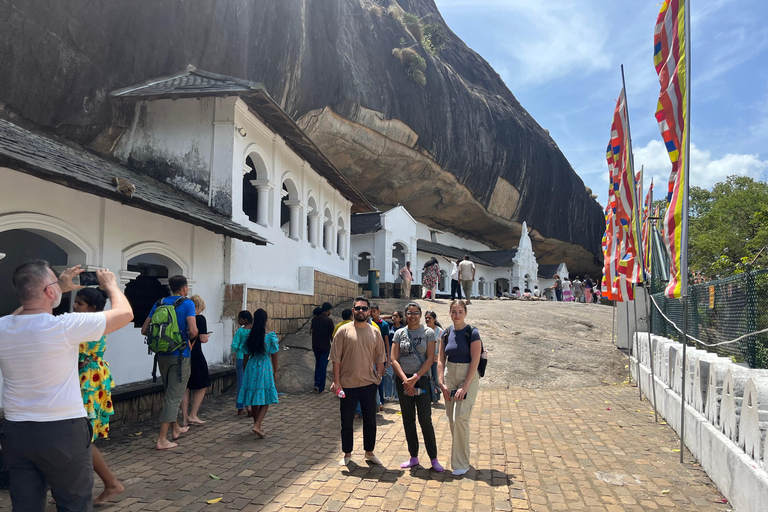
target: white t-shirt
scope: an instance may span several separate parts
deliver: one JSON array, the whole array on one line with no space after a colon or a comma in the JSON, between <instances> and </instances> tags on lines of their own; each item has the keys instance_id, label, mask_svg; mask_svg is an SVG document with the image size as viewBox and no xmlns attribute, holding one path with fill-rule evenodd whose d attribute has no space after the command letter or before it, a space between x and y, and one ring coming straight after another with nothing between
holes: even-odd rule
<instances>
[{"instance_id":1,"label":"white t-shirt","mask_svg":"<svg viewBox=\"0 0 768 512\"><path fill-rule=\"evenodd\" d=\"M452 266L451 277L452 280L458 280L458 275L459 273L458 266L455 262L451 262Z\"/></svg>"},{"instance_id":2,"label":"white t-shirt","mask_svg":"<svg viewBox=\"0 0 768 512\"><path fill-rule=\"evenodd\" d=\"M106 327L105 313L78 313L55 316L45 313L31 315L11 315L0 318L0 368L3 378L2 403L6 419L10 421L25 421L44 422L86 417L79 384L78 367L79 343L100 340Z\"/></svg>"},{"instance_id":3,"label":"white t-shirt","mask_svg":"<svg viewBox=\"0 0 768 512\"><path fill-rule=\"evenodd\" d=\"M458 264L459 274L459 279L463 281L466 280L474 280L473 272L475 269L474 263L469 260L463 260Z\"/></svg>"}]
</instances>

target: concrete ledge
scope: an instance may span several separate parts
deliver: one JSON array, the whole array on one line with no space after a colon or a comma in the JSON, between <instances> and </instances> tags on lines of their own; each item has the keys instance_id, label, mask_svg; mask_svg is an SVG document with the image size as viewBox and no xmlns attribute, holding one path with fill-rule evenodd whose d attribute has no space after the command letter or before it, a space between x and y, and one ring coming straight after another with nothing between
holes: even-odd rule
<instances>
[{"instance_id":1,"label":"concrete ledge","mask_svg":"<svg viewBox=\"0 0 768 512\"><path fill-rule=\"evenodd\" d=\"M120 425L137 421L143 421L158 415L162 409L164 400L164 393L158 372L158 379L155 383L151 379L134 383L117 386L113 389L112 396L115 413L110 420L110 425ZM208 390L209 396L218 396L236 384L236 373L233 365L218 364L209 366L209 373L211 381L211 386Z\"/></svg>"},{"instance_id":2,"label":"concrete ledge","mask_svg":"<svg viewBox=\"0 0 768 512\"><path fill-rule=\"evenodd\" d=\"M669 354L668 366L654 361L661 372L652 376L647 356L648 350L642 347L649 344L647 333L638 333L641 361L630 355L630 367L634 378L642 383L642 390L648 400L653 401L653 393L649 383L655 385L658 413L680 436L680 413L683 406L685 413L685 428L684 443L734 509L740 512L760 512L765 510L768 502L768 473L764 460L766 453L755 446L768 443L761 425L755 424L768 408L765 391L765 371L748 369L712 355L705 355L695 351L687 358L686 371L694 370L700 361L709 363L708 372L693 372L685 384L706 389L707 396L702 398L708 406L705 416L696 400L695 393L685 392L692 404L684 403L679 393L673 389L675 382L669 379L679 379L682 368L681 345L670 340L653 336L656 357ZM723 400L724 388L718 386L718 380L724 379L725 374L735 376L738 383L734 386L732 380L729 392L740 406L746 389L747 404L751 409L748 413L737 406L731 415L740 417L729 420L749 422L750 437L748 444L752 457L717 427L722 425L721 411L711 409ZM746 439L743 444L747 447Z\"/></svg>"}]
</instances>

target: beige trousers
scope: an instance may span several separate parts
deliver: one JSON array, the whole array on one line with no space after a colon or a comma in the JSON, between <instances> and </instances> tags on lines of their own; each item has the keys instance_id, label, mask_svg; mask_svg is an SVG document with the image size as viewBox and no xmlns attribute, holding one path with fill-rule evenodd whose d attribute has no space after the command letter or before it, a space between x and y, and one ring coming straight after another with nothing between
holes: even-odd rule
<instances>
[{"instance_id":1,"label":"beige trousers","mask_svg":"<svg viewBox=\"0 0 768 512\"><path fill-rule=\"evenodd\" d=\"M401 282L401 298L410 298L411 282L412 281L407 281L405 280Z\"/></svg>"},{"instance_id":2,"label":"beige trousers","mask_svg":"<svg viewBox=\"0 0 768 512\"><path fill-rule=\"evenodd\" d=\"M470 422L471 414L479 388L479 378L476 372L463 400L452 400L446 401L446 411L453 440L451 455L451 464L453 469L468 469L470 464ZM470 363L456 363L446 362L446 368L444 381L449 390L456 390L462 385L467 374Z\"/></svg>"}]
</instances>

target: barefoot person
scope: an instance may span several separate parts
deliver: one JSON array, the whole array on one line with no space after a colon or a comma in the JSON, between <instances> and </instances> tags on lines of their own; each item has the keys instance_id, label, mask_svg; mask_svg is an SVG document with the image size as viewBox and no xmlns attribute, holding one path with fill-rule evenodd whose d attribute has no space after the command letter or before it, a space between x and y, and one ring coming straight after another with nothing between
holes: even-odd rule
<instances>
[{"instance_id":1,"label":"barefoot person","mask_svg":"<svg viewBox=\"0 0 768 512\"><path fill-rule=\"evenodd\" d=\"M245 345L245 351L248 356L248 361L237 401L251 408L254 423L252 431L261 438L265 437L265 432L262 425L270 404L278 404L278 395L275 385L278 368L278 338L275 332L266 333L267 314L264 309L259 309L253 313L253 325Z\"/></svg>"},{"instance_id":2,"label":"barefoot person","mask_svg":"<svg viewBox=\"0 0 768 512\"><path fill-rule=\"evenodd\" d=\"M451 302L450 313L453 324L445 330L439 347L438 378L446 403L446 411L453 440L451 460L453 475L460 476L468 472L470 459L470 444L469 423L479 387L477 368L481 357L482 345L477 329L472 328L470 334L465 319L467 312L466 303L460 299Z\"/></svg>"},{"instance_id":3,"label":"barefoot person","mask_svg":"<svg viewBox=\"0 0 768 512\"><path fill-rule=\"evenodd\" d=\"M67 314L53 317L52 310L60 304L63 293L80 288L72 283L72 278L83 272L78 266L68 269L58 278L46 261L36 260L17 267L12 277L13 287L22 307L13 314L0 318L0 368L3 378L3 406L5 418L0 439L4 463L9 468L11 504L14 510L45 510L47 485L60 510L91 510L93 501L93 464L91 425L86 416L78 376L79 343L98 339L127 325L133 318L131 306L117 285L114 274L105 269L95 271L100 287L105 290L111 302L111 309L107 312Z\"/></svg>"},{"instance_id":4,"label":"barefoot person","mask_svg":"<svg viewBox=\"0 0 768 512\"><path fill-rule=\"evenodd\" d=\"M181 405L182 413L182 425L201 425L206 422L198 417L199 410L208 388L211 384L207 361L202 350L202 344L207 343L209 339L206 317L201 314L205 309L205 303L200 295L192 295L190 298L195 306L198 336L191 341L192 347L190 361L190 375ZM190 393L192 397L191 411L189 407Z\"/></svg>"},{"instance_id":5,"label":"barefoot person","mask_svg":"<svg viewBox=\"0 0 768 512\"><path fill-rule=\"evenodd\" d=\"M240 326L234 336L230 347L231 355L235 360L237 380L237 385L235 397L236 401L239 395L242 383L245 366L244 361L244 352L245 342L249 335L252 327L253 321L251 313L246 310L242 310L238 315L237 323ZM238 416L243 414L244 410L244 405L237 401L236 406Z\"/></svg>"},{"instance_id":6,"label":"barefoot person","mask_svg":"<svg viewBox=\"0 0 768 512\"><path fill-rule=\"evenodd\" d=\"M353 425L356 406L360 404L363 420L363 433L365 460L376 465L383 464L374 453L376 437L376 402L378 386L381 380L386 359L383 340L379 330L368 322L370 303L366 297L358 297L354 303L354 322L343 326L338 330L331 346L330 359L333 363L333 383L330 390L339 397L340 390L345 393L340 399L341 434L343 457L339 464L348 465L351 461L353 446Z\"/></svg>"},{"instance_id":7,"label":"barefoot person","mask_svg":"<svg viewBox=\"0 0 768 512\"><path fill-rule=\"evenodd\" d=\"M188 426L181 427L178 423L178 414L180 406L190 376L190 366L191 346L188 340L196 338L198 334L194 303L190 299L186 298L189 292L188 280L183 276L178 275L169 278L169 286L172 296L160 300L152 308L142 327L141 333L146 336L148 334L152 315L160 304L167 305L174 305L179 332L184 343L184 347L173 351L167 354L156 354L157 362L161 374L164 390L164 405L160 417L161 424L156 446L157 450L171 449L179 445L167 439L168 429L172 429L172 440L177 440L181 434L188 431Z\"/></svg>"},{"instance_id":8,"label":"barefoot person","mask_svg":"<svg viewBox=\"0 0 768 512\"><path fill-rule=\"evenodd\" d=\"M108 439L110 418L114 413L111 390L114 386L108 363L103 359L106 348L106 336L102 336L99 340L80 343L79 354L79 375L83 402L93 433L93 441L97 438ZM92 457L94 470L103 482L104 490L93 502L97 505L105 504L126 490L109 467L97 446L92 445ZM85 288L78 291L74 302L73 313L88 313L103 312L106 302L105 291L93 288Z\"/></svg>"},{"instance_id":9,"label":"barefoot person","mask_svg":"<svg viewBox=\"0 0 768 512\"><path fill-rule=\"evenodd\" d=\"M432 363L435 357L436 338L434 330L421 324L421 307L415 303L409 303L405 311L407 326L394 334L391 350L391 363L396 377L395 381L410 459L399 466L404 469L418 466L419 441L416 426L416 417L417 413L426 449L433 469L439 472L444 471L437 458L437 445L431 418L431 402L430 389L432 385L430 377Z\"/></svg>"}]
</instances>

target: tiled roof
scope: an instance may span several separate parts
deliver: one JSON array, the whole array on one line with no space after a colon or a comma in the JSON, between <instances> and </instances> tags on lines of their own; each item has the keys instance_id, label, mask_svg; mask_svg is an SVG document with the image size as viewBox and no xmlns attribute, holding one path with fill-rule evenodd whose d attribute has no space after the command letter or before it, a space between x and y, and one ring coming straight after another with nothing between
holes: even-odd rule
<instances>
[{"instance_id":1,"label":"tiled roof","mask_svg":"<svg viewBox=\"0 0 768 512\"><path fill-rule=\"evenodd\" d=\"M365 213L355 214L351 216L351 234L353 235L373 233L378 231L382 228L381 221L381 212L374 212L372 213Z\"/></svg>"},{"instance_id":2,"label":"tiled roof","mask_svg":"<svg viewBox=\"0 0 768 512\"><path fill-rule=\"evenodd\" d=\"M463 259L464 256L468 254L473 262L486 266L493 267L499 266L483 258L476 255L473 252L437 243L422 239L419 239L417 243L417 250L424 252L448 257L451 259Z\"/></svg>"},{"instance_id":3,"label":"tiled roof","mask_svg":"<svg viewBox=\"0 0 768 512\"><path fill-rule=\"evenodd\" d=\"M252 231L234 222L228 217L214 211L205 204L169 185L158 181L141 172L99 155L77 145L31 131L4 119L0 119L0 165L79 190L114 200L127 205L199 226L216 233L260 245L265 245L267 241ZM114 177L123 178L135 186L136 190L130 198L117 190L112 181Z\"/></svg>"},{"instance_id":4,"label":"tiled roof","mask_svg":"<svg viewBox=\"0 0 768 512\"><path fill-rule=\"evenodd\" d=\"M500 267L510 267L514 265L513 259L514 259L517 253L517 249L511 249L509 250L487 251L475 251L471 253L474 256L491 262Z\"/></svg>"},{"instance_id":5,"label":"tiled roof","mask_svg":"<svg viewBox=\"0 0 768 512\"><path fill-rule=\"evenodd\" d=\"M551 278L557 273L559 268L559 264L550 264L548 265L539 265L538 269L538 273L539 277Z\"/></svg>"},{"instance_id":6,"label":"tiled roof","mask_svg":"<svg viewBox=\"0 0 768 512\"><path fill-rule=\"evenodd\" d=\"M187 69L171 75L157 78L111 92L110 96L125 101L149 100L167 98L215 96L239 96L259 118L276 133L281 136L296 153L309 163L311 167L325 178L345 197L352 202L352 213L371 212L376 209L340 172L296 123L269 95L263 84L200 70L191 65Z\"/></svg>"}]
</instances>

